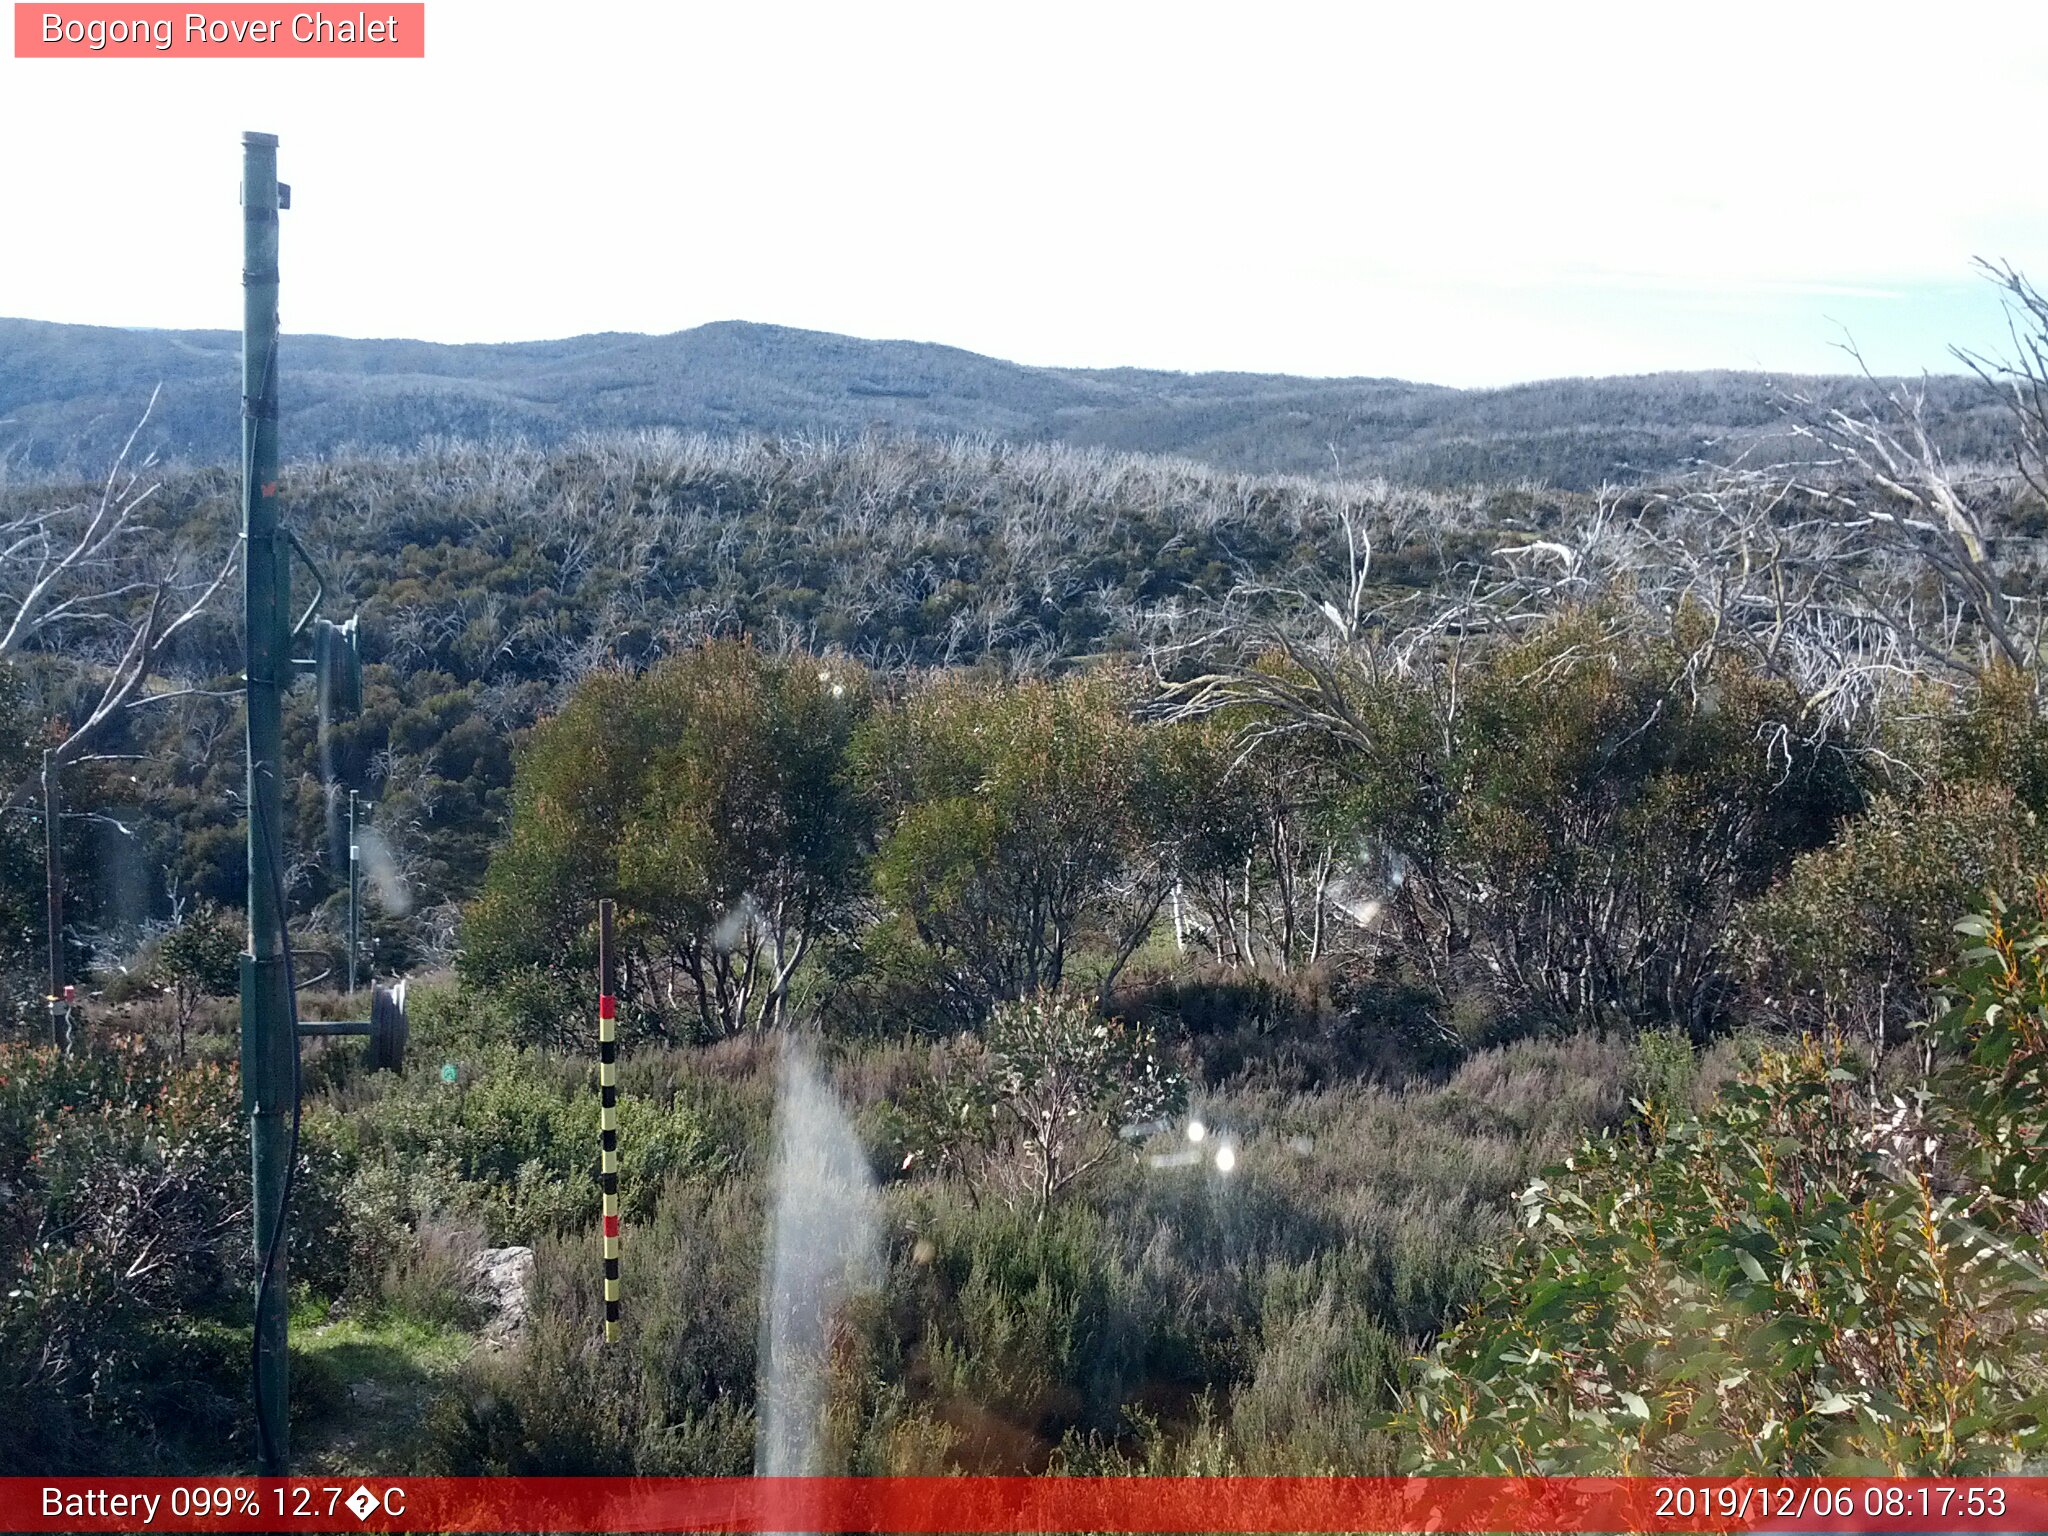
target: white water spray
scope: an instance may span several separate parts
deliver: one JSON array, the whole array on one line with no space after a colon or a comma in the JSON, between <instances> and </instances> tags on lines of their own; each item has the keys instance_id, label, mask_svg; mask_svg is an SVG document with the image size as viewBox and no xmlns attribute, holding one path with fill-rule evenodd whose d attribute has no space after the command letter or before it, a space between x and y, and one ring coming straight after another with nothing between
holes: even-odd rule
<instances>
[{"instance_id":1,"label":"white water spray","mask_svg":"<svg viewBox=\"0 0 2048 1536\"><path fill-rule=\"evenodd\" d=\"M373 824L358 827L357 842L364 870L381 907L391 915L402 916L410 912L412 903L410 891L387 840Z\"/></svg>"},{"instance_id":2,"label":"white water spray","mask_svg":"<svg viewBox=\"0 0 2048 1536\"><path fill-rule=\"evenodd\" d=\"M714 929L711 938L713 946L721 952L729 953L765 934L767 922L751 893L745 893L723 916Z\"/></svg>"},{"instance_id":3,"label":"white water spray","mask_svg":"<svg viewBox=\"0 0 2048 1536\"><path fill-rule=\"evenodd\" d=\"M820 1078L805 1049L793 1039L785 1042L781 1061L768 1239L763 1268L757 1394L756 1472L763 1476L822 1476L830 1357L847 1302L881 1283L879 1203L866 1155L838 1100Z\"/></svg>"}]
</instances>

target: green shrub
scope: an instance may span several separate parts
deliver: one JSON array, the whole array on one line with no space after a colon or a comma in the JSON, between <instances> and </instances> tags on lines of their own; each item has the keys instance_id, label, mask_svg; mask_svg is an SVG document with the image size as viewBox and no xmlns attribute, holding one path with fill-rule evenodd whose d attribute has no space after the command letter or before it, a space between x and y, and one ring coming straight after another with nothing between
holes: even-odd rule
<instances>
[{"instance_id":1,"label":"green shrub","mask_svg":"<svg viewBox=\"0 0 2048 1536\"><path fill-rule=\"evenodd\" d=\"M394 1252L378 1276L378 1301L400 1316L417 1321L459 1328L474 1328L482 1322L482 1309L476 1287L475 1259L485 1246L480 1226L429 1214Z\"/></svg>"},{"instance_id":2,"label":"green shrub","mask_svg":"<svg viewBox=\"0 0 2048 1536\"><path fill-rule=\"evenodd\" d=\"M240 982L239 958L244 944L244 927L219 908L203 905L159 940L150 974L170 997L176 1034L176 1055L184 1057L188 1031L200 1014L204 999L236 996Z\"/></svg>"},{"instance_id":3,"label":"green shrub","mask_svg":"<svg viewBox=\"0 0 2048 1536\"><path fill-rule=\"evenodd\" d=\"M980 1048L963 1041L954 1078L930 1085L912 1106L919 1122L910 1128L914 1153L943 1168L971 1164L977 1174L990 1175L995 1188L1042 1219L1055 1199L1096 1170L1117 1150L1123 1127L1176 1114L1185 1102L1187 1085L1158 1050L1148 1027L1099 1016L1091 1002L1072 993L1049 990L996 1005Z\"/></svg>"},{"instance_id":4,"label":"green shrub","mask_svg":"<svg viewBox=\"0 0 2048 1536\"><path fill-rule=\"evenodd\" d=\"M713 640L667 658L641 675L605 670L583 680L558 715L537 727L520 758L508 840L493 856L481 893L465 914L461 966L466 980L498 986L550 984L570 974L594 975L597 901L608 896L619 901L616 935L619 993L674 1036L708 1038L782 1021L799 966L813 943L837 921L859 874L865 812L846 771L847 744L868 708L865 674L848 663L766 655L745 641Z\"/></svg>"},{"instance_id":5,"label":"green shrub","mask_svg":"<svg viewBox=\"0 0 2048 1536\"><path fill-rule=\"evenodd\" d=\"M1134 681L1106 668L1053 681L1033 680L1010 686L952 677L923 688L869 722L855 742L853 759L881 818L880 842L873 865L874 893L931 957L932 973L958 1023L976 1025L993 1004L1060 985L1085 933L1107 954L1105 986L1149 933L1172 879L1175 807L1167 731L1148 731L1133 720Z\"/></svg>"},{"instance_id":6,"label":"green shrub","mask_svg":"<svg viewBox=\"0 0 2048 1536\"><path fill-rule=\"evenodd\" d=\"M0 1293L0 1464L48 1471L125 1469L175 1459L182 1445L229 1442L247 1359L222 1341L216 1320L245 1302L250 1275L247 1133L234 1076L219 1065L167 1067L143 1053L91 1047L68 1059L51 1049L7 1046L0 1048L0 1176L9 1190Z\"/></svg>"},{"instance_id":7,"label":"green shrub","mask_svg":"<svg viewBox=\"0 0 2048 1536\"><path fill-rule=\"evenodd\" d=\"M1446 1023L1447 1011L1433 990L1412 983L1366 974L1355 964L1320 964L1286 973L1209 966L1144 977L1127 988L1119 1005L1128 1016L1146 1021L1168 1038L1183 1039L1203 1078L1213 1083L1241 1077L1307 1092L1361 1078L1393 1083L1441 1079L1468 1054L1469 1047Z\"/></svg>"},{"instance_id":8,"label":"green shrub","mask_svg":"<svg viewBox=\"0 0 2048 1536\"><path fill-rule=\"evenodd\" d=\"M1396 1427L1415 1438L1422 1468L1477 1473L1789 1474L1812 1473L1939 1474L2012 1471L2047 1447L2048 1352L2038 1199L2048 1186L2048 1036L2048 899L2041 913L2009 926L2003 911L1961 925L1976 940L1955 975L1956 998L1926 1033L1935 1068L1907 1094L1881 1092L1859 1060L1811 1038L1765 1055L1701 1116L1676 1118L1648 1141L1612 1137L1590 1143L1519 1196L1526 1236L1494 1269L1482 1305L1428 1360Z\"/></svg>"},{"instance_id":9,"label":"green shrub","mask_svg":"<svg viewBox=\"0 0 2048 1536\"><path fill-rule=\"evenodd\" d=\"M1860 795L1837 741L1809 741L1798 692L1712 641L1710 620L1688 607L1655 626L1623 607L1563 611L1495 648L1409 668L1376 667L1364 646L1325 681L1285 672L1272 693L1308 686L1317 728L1344 740L1354 829L1383 870L1384 901L1374 929L1447 1007L1466 1007L1457 1032L1478 1042L1563 1023L1666 1023L1702 1035L1727 1022L1732 1000L1724 951L1735 905L1766 888L1798 852L1820 845Z\"/></svg>"},{"instance_id":10,"label":"green shrub","mask_svg":"<svg viewBox=\"0 0 2048 1536\"><path fill-rule=\"evenodd\" d=\"M748 1180L712 1187L676 1181L659 1203L652 1227L629 1230L622 1247L623 1336L615 1345L603 1343L601 1283L595 1245L584 1238L542 1238L537 1244L532 1324L523 1345L501 1357L475 1359L466 1367L430 1411L423 1466L456 1475L589 1475L596 1474L743 1475L753 1470L752 1404L762 1212L759 1193Z\"/></svg>"},{"instance_id":11,"label":"green shrub","mask_svg":"<svg viewBox=\"0 0 2048 1536\"><path fill-rule=\"evenodd\" d=\"M599 1109L595 1063L495 1043L462 1056L454 1083L445 1081L431 1056L401 1077L362 1074L308 1113L314 1144L333 1148L346 1172L343 1201L351 1207L352 1241L364 1244L358 1274L379 1275L406 1245L393 1235L435 1216L477 1224L487 1244L530 1243L543 1234L596 1223L598 1209ZM757 1129L702 1076L648 1059L623 1065L619 1112L622 1209L634 1220L645 1219L672 1178L709 1176L739 1163Z\"/></svg>"},{"instance_id":12,"label":"green shrub","mask_svg":"<svg viewBox=\"0 0 2048 1536\"><path fill-rule=\"evenodd\" d=\"M1933 972L1949 953L1953 915L1981 904L1988 894L2019 890L2048 859L2048 834L2005 785L1967 782L1934 784L1910 795L1881 797L1827 847L1801 856L1771 893L1751 904L1742 916L1741 946L1754 1000L1797 1026L1843 1028L1879 1044L1897 1038L1931 1001Z\"/></svg>"},{"instance_id":13,"label":"green shrub","mask_svg":"<svg viewBox=\"0 0 2048 1536\"><path fill-rule=\"evenodd\" d=\"M1689 1112L1699 1068L1697 1055L1690 1037L1678 1030L1645 1030L1630 1042L1627 1088L1631 1099L1642 1114L1655 1120Z\"/></svg>"},{"instance_id":14,"label":"green shrub","mask_svg":"<svg viewBox=\"0 0 2048 1536\"><path fill-rule=\"evenodd\" d=\"M1049 1467L1374 1472L1390 1467L1395 1447L1374 1422L1392 1403L1396 1362L1479 1292L1485 1255L1510 1235L1501 1202L1591 1126L1618 1123L1628 1060L1623 1040L1580 1037L1475 1053L1443 1086L1401 1093L1350 1081L1307 1094L1258 1078L1206 1093L1199 1109L1239 1153L1235 1171L1148 1161L1181 1141L1124 1142L1039 1219L1031 1200L1002 1201L986 1167L912 1170L883 1188L887 1266L879 1293L848 1308L835 1348L825 1429L829 1465L862 1472L1039 1471ZM604 1347L596 1247L581 1230L539 1237L534 1334L527 1346L465 1366L434 1411L424 1465L451 1472L745 1472L751 1465L764 1192L759 1181L773 1054L746 1036L702 1051L643 1051L622 1066L622 1101L686 1108L680 1166L625 1226L624 1338ZM911 1085L983 1060L983 1041L841 1048L834 1075L864 1125L887 1132ZM645 1133L622 1134L628 1171ZM901 1165L900 1140L878 1156L889 1172Z\"/></svg>"},{"instance_id":15,"label":"green shrub","mask_svg":"<svg viewBox=\"0 0 2048 1536\"><path fill-rule=\"evenodd\" d=\"M1258 1354L1229 1400L1226 1438L1236 1470L1253 1475L1389 1475L1397 1469L1398 1451L1382 1422L1395 1401L1409 1354L1403 1337L1380 1325L1357 1301L1343 1253L1297 1265L1277 1266L1269 1273L1260 1309Z\"/></svg>"}]
</instances>

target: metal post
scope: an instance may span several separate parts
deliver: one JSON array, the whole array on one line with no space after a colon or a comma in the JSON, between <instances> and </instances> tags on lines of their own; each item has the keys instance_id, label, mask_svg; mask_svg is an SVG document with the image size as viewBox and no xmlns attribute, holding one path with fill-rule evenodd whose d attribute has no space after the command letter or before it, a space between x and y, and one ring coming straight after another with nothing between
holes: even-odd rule
<instances>
[{"instance_id":1,"label":"metal post","mask_svg":"<svg viewBox=\"0 0 2048 1536\"><path fill-rule=\"evenodd\" d=\"M245 1111L250 1115L257 1271L255 1363L258 1464L262 1474L281 1476L287 1471L287 1280L282 1232L298 1048L288 994L282 885L281 711L283 691L292 679L289 549L279 532L277 507L278 411L278 214L281 205L274 134L243 134L243 521L245 573L249 951L241 963L241 1062Z\"/></svg>"},{"instance_id":2,"label":"metal post","mask_svg":"<svg viewBox=\"0 0 2048 1536\"><path fill-rule=\"evenodd\" d=\"M348 993L352 998L357 986L360 894L359 853L356 824L358 792L352 788L349 792L348 863L348 957L347 980Z\"/></svg>"},{"instance_id":3,"label":"metal post","mask_svg":"<svg viewBox=\"0 0 2048 1536\"><path fill-rule=\"evenodd\" d=\"M72 1022L67 990L67 960L64 941L64 911L65 879L62 844L60 766L53 750L46 749L42 757L41 790L46 866L46 907L48 954L48 1006L51 1018L52 1043L68 1055L72 1045Z\"/></svg>"},{"instance_id":4,"label":"metal post","mask_svg":"<svg viewBox=\"0 0 2048 1536\"><path fill-rule=\"evenodd\" d=\"M605 898L599 902L599 1055L603 1281L605 1342L615 1342L619 1335L620 1299L620 1226L618 1196L616 1006L613 960L614 901Z\"/></svg>"}]
</instances>

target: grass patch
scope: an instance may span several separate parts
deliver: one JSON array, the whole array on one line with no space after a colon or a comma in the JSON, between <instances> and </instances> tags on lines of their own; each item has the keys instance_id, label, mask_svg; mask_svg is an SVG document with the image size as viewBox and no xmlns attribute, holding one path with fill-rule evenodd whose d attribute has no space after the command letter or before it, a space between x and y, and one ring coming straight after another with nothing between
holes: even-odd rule
<instances>
[{"instance_id":1,"label":"grass patch","mask_svg":"<svg viewBox=\"0 0 2048 1536\"><path fill-rule=\"evenodd\" d=\"M367 1474L408 1469L416 1457L427 1404L476 1345L475 1335L445 1324L397 1314L329 1320L317 1309L293 1318L291 1342L296 1459L307 1473Z\"/></svg>"}]
</instances>

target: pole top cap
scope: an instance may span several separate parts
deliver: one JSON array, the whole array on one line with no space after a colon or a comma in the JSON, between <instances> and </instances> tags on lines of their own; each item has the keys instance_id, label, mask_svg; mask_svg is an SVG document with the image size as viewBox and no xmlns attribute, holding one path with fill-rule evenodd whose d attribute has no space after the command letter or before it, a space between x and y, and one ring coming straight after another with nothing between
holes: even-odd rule
<instances>
[{"instance_id":1,"label":"pole top cap","mask_svg":"<svg viewBox=\"0 0 2048 1536\"><path fill-rule=\"evenodd\" d=\"M244 147L271 148L277 147L279 141L277 135L263 132L245 131L242 137Z\"/></svg>"}]
</instances>

